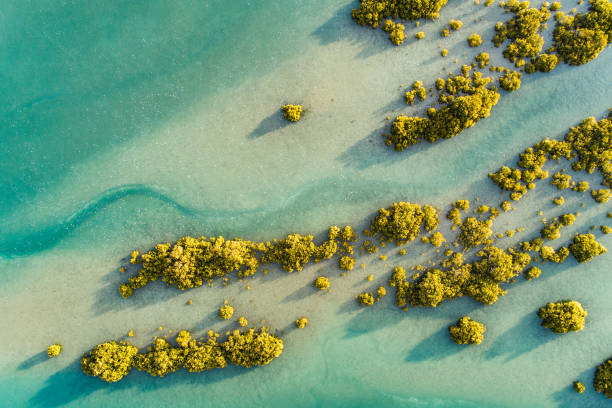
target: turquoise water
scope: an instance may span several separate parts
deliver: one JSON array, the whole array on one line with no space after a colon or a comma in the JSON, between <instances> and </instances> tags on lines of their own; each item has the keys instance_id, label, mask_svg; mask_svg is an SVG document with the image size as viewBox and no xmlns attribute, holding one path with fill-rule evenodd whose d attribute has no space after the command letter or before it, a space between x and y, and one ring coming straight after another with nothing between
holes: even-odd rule
<instances>
[{"instance_id":1,"label":"turquoise water","mask_svg":"<svg viewBox=\"0 0 612 408\"><path fill-rule=\"evenodd\" d=\"M270 239L292 231L322 233L331 224L363 225L375 210L398 199L442 205L460 197L498 200L499 193L486 179L486 174L513 160L518 152L544 137L557 137L587 116L603 117L612 102L612 55L608 49L585 67L558 66L551 74L525 77L520 91L504 96L489 118L451 140L397 154L380 142L386 116L422 109L403 105L401 87L419 79L430 85L445 69L455 70L479 51L467 48L464 37L475 31L490 39L494 22L504 18L500 10L457 0L443 9L440 21L421 24L428 41L408 40L406 45L395 49L381 33L356 26L348 16L355 2L335 0L250 1L4 2L0 9L0 133L0 266L4 279L0 287L2 317L0 399L5 406L246 406L559 407L599 407L610 402L590 389L579 397L568 388L578 378L589 387L594 367L610 355L609 290L610 254L580 266L572 260L558 267L547 265L539 281L519 284L497 303L486 308L464 299L430 310L401 311L392 305L392 295L370 310L357 309L352 296L372 286L363 279L371 272L382 282L393 266L420 263L419 253L432 250L418 244L409 257L398 258L390 247L388 262L365 257L366 268L334 281L334 292L325 297L308 289L318 271L340 275L328 265L315 265L297 274L274 273L254 278L250 292L245 283L180 292L153 284L127 301L120 299L115 288L123 278L116 270L129 252L186 235L238 235L253 239ZM105 384L80 372L77 359L91 346L136 330L135 345L145 346L163 325L165 335L169 329L226 330L211 313L226 299L253 322L263 319L285 333L285 353L274 364L253 370L232 368L195 375L180 372L160 380L135 372L117 384ZM544 186L496 223L501 231L528 215L522 239L539 230L538 208L548 217L578 208L583 213L569 233L604 223L609 205L592 206L590 198L572 197L563 209L553 209ZM586 330L576 335L554 336L539 327L534 311L544 302L569 297L582 301L589 312ZM489 326L484 344L470 349L457 348L445 334L448 324L466 313ZM298 101L310 110L301 123L287 126L278 116L279 104ZM449 18L461 18L466 25L461 34L442 39L436 34ZM64 345L63 356L49 361L41 352L56 340ZM293 320L305 314L312 322L307 330L290 331ZM494 63L502 63L499 51L490 51ZM447 60L438 57L440 48L449 48ZM610 249L609 236L600 239Z\"/></svg>"}]
</instances>

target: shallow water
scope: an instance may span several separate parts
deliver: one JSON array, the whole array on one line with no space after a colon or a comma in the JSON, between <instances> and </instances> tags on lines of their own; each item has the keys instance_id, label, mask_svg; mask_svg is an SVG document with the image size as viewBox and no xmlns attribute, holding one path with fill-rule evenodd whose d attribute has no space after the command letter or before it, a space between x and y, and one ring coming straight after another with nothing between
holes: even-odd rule
<instances>
[{"instance_id":1,"label":"shallow water","mask_svg":"<svg viewBox=\"0 0 612 408\"><path fill-rule=\"evenodd\" d=\"M434 254L430 247L417 243L408 257L399 258L391 247L387 262L365 256L366 270L358 268L343 279L331 264L314 265L291 275L277 270L246 283L180 292L157 283L140 290L129 300L120 299L115 288L126 277L116 272L129 252L186 235L224 235L266 240L294 231L321 234L331 224L363 225L375 210L398 199L446 206L452 199L477 197L494 201L502 197L485 176L543 137L559 137L585 117L605 115L612 99L612 54L607 49L597 59L581 67L560 66L549 74L527 76L518 92L504 95L487 119L453 139L430 145L422 144L400 154L385 147L380 136L387 124L386 116L422 110L426 105L405 108L401 91L416 79L430 85L445 69L456 70L480 51L467 48L465 37L475 31L490 39L494 22L504 18L500 10L457 0L443 9L440 21L422 23L427 39L416 42L412 24L406 46L393 48L381 32L359 27L349 19L353 1L166 2L5 2L0 13L0 80L0 123L3 143L0 164L0 266L5 279L0 286L2 321L0 395L6 406L120 406L172 404L178 406L260 406L555 407L599 407L609 401L590 390L593 368L610 355L609 290L610 254L580 266L572 259L560 266L546 265L539 280L515 285L501 301L485 308L466 298L429 310L400 311L390 297L369 310L358 309L352 296L374 286L364 280L371 273L382 283L395 265L413 265ZM135 372L117 384L105 384L80 372L77 359L94 344L135 331L134 344L144 347L159 330L227 330L213 313L228 298L239 313L285 332L285 353L270 366L251 370L232 368L195 375L180 372L160 380ZM494 224L502 232L510 225L528 228L508 243L531 236L540 229L536 210L543 209L547 217L578 209L583 213L565 235L604 223L609 207L568 192L566 206L553 209L551 189L544 184ZM535 310L548 300L578 299L590 312L584 332L557 337L539 327ZM487 324L486 341L478 347L458 348L446 335L447 324L466 314ZM287 124L277 115L280 104L301 101L309 112L299 124ZM313 293L309 285L320 270L335 278L331 294ZM464 20L464 29L443 40L436 34L450 17ZM41 351L56 340L65 346L61 357L49 361ZM307 330L292 330L294 319L305 314L312 323ZM580 397L569 389L578 378L590 389ZM494 64L503 63L499 50L489 50ZM439 58L439 49L449 48L449 57ZM597 236L610 249L610 238Z\"/></svg>"}]
</instances>

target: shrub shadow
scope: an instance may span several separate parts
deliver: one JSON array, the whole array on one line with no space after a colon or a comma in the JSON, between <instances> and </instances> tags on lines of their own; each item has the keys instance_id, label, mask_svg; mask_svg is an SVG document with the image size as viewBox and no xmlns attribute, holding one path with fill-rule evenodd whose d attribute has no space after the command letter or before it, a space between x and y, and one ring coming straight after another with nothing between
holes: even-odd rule
<instances>
[{"instance_id":1,"label":"shrub shadow","mask_svg":"<svg viewBox=\"0 0 612 408\"><path fill-rule=\"evenodd\" d=\"M313 287L312 281L303 286L303 287L298 289L281 300L284 303L298 301L306 298L315 294L320 291Z\"/></svg>"},{"instance_id":2,"label":"shrub shadow","mask_svg":"<svg viewBox=\"0 0 612 408\"><path fill-rule=\"evenodd\" d=\"M88 376L81 372L80 365L80 358L63 369L50 376L43 387L30 399L30 405L37 407L60 407L86 397L94 392L104 390L109 392L136 389L142 392L148 392L152 390L170 387L180 384L203 385L218 382L241 375L246 374L250 369L229 364L228 366L222 369L215 369L201 373L190 373L182 369L163 378L153 377L134 369L119 382L110 384L97 378Z\"/></svg>"},{"instance_id":3,"label":"shrub shadow","mask_svg":"<svg viewBox=\"0 0 612 408\"><path fill-rule=\"evenodd\" d=\"M610 400L602 394L595 391L592 384L595 371L595 367L586 370L581 373L571 382L561 389L551 394L552 399L558 403L557 408L563 408L588 407L604 407ZM586 387L585 391L582 395L573 390L573 381L581 381Z\"/></svg>"},{"instance_id":4,"label":"shrub shadow","mask_svg":"<svg viewBox=\"0 0 612 408\"><path fill-rule=\"evenodd\" d=\"M37 353L21 363L18 367L18 370L27 370L39 364L49 360L49 358L46 351L42 351L38 353Z\"/></svg>"},{"instance_id":5,"label":"shrub shadow","mask_svg":"<svg viewBox=\"0 0 612 408\"><path fill-rule=\"evenodd\" d=\"M394 47L388 39L386 34L379 28L374 30L369 26L361 26L353 21L351 17L351 13L352 9L358 6L355 1L348 4L336 10L331 18L310 34L318 40L321 45L325 46L337 42L348 42L349 44L358 46L362 48L358 55L359 58L367 58Z\"/></svg>"},{"instance_id":6,"label":"shrub shadow","mask_svg":"<svg viewBox=\"0 0 612 408\"><path fill-rule=\"evenodd\" d=\"M438 361L456 354L466 348L471 346L457 344L449 338L448 327L443 327L419 343L410 351L405 360L406 362L417 363L429 360Z\"/></svg>"},{"instance_id":7,"label":"shrub shadow","mask_svg":"<svg viewBox=\"0 0 612 408\"><path fill-rule=\"evenodd\" d=\"M281 129L294 123L285 120L282 114L279 109L261 121L259 124L251 133L247 135L247 138L252 139L258 138Z\"/></svg>"},{"instance_id":8,"label":"shrub shadow","mask_svg":"<svg viewBox=\"0 0 612 408\"><path fill-rule=\"evenodd\" d=\"M540 320L535 311L526 315L514 326L499 336L485 354L486 359L492 359L504 356L506 362L510 361L520 356L561 337L562 336L540 326Z\"/></svg>"}]
</instances>

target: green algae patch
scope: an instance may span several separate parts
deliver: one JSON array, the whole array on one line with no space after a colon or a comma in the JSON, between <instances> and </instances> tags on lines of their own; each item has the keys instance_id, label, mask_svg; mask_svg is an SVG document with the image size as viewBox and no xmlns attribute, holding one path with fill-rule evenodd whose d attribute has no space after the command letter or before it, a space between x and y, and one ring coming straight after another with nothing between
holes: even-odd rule
<instances>
[{"instance_id":1,"label":"green algae patch","mask_svg":"<svg viewBox=\"0 0 612 408\"><path fill-rule=\"evenodd\" d=\"M595 376L594 375L593 385L596 391L604 394L608 398L612 399L612 358L599 365L596 369Z\"/></svg>"},{"instance_id":2,"label":"green algae patch","mask_svg":"<svg viewBox=\"0 0 612 408\"><path fill-rule=\"evenodd\" d=\"M594 234L579 234L574 237L573 242L569 247L569 250L579 263L587 262L591 260L596 256L606 253L607 249L603 245L596 241Z\"/></svg>"},{"instance_id":3,"label":"green algae patch","mask_svg":"<svg viewBox=\"0 0 612 408\"><path fill-rule=\"evenodd\" d=\"M58 344L53 344L47 347L47 355L49 358L53 358L54 357L59 356L62 350L62 345Z\"/></svg>"},{"instance_id":4,"label":"green algae patch","mask_svg":"<svg viewBox=\"0 0 612 408\"><path fill-rule=\"evenodd\" d=\"M302 105L295 105L289 104L281 107L281 110L283 113L284 118L288 121L293 122L297 122L301 119L301 115L303 110Z\"/></svg>"},{"instance_id":5,"label":"green algae patch","mask_svg":"<svg viewBox=\"0 0 612 408\"><path fill-rule=\"evenodd\" d=\"M448 327L449 333L452 340L459 344L481 344L484 338L484 334L486 330L486 326L479 322L472 320L469 316L461 317L456 324Z\"/></svg>"},{"instance_id":6,"label":"green algae patch","mask_svg":"<svg viewBox=\"0 0 612 408\"><path fill-rule=\"evenodd\" d=\"M540 308L537 315L541 318L541 325L558 334L563 334L572 331L581 331L584 327L587 312L580 303L572 300L570 301L561 301L554 303L549 303L545 306Z\"/></svg>"},{"instance_id":7,"label":"green algae patch","mask_svg":"<svg viewBox=\"0 0 612 408\"><path fill-rule=\"evenodd\" d=\"M81 358L81 367L83 372L88 375L97 377L104 381L111 383L121 380L124 376L128 374L132 366L133 360L138 351L136 347L124 342L118 343L114 341L110 341L97 346Z\"/></svg>"}]
</instances>

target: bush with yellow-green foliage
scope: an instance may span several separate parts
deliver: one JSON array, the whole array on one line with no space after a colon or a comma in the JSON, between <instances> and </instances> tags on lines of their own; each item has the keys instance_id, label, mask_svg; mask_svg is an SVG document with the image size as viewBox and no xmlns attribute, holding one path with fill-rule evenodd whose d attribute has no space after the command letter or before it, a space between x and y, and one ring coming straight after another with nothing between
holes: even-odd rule
<instances>
[{"instance_id":1,"label":"bush with yellow-green foliage","mask_svg":"<svg viewBox=\"0 0 612 408\"><path fill-rule=\"evenodd\" d=\"M591 195L594 200L598 203L607 203L610 197L610 189L600 189L598 190L591 190Z\"/></svg>"},{"instance_id":2,"label":"bush with yellow-green foliage","mask_svg":"<svg viewBox=\"0 0 612 408\"><path fill-rule=\"evenodd\" d=\"M435 19L439 17L439 11L447 2L446 0L361 0L358 8L352 10L352 19L362 26L369 25L374 28L378 27L383 20L389 17L405 20L415 20L423 18L431 19Z\"/></svg>"},{"instance_id":3,"label":"bush with yellow-green foliage","mask_svg":"<svg viewBox=\"0 0 612 408\"><path fill-rule=\"evenodd\" d=\"M262 261L266 263L272 262L281 265L284 270L291 273L295 270L301 271L306 263L307 264L316 253L317 247L313 241L313 235L307 235L303 236L300 234L289 234L286 238L275 242L268 252L264 254Z\"/></svg>"},{"instance_id":4,"label":"bush with yellow-green foliage","mask_svg":"<svg viewBox=\"0 0 612 408\"><path fill-rule=\"evenodd\" d=\"M594 234L578 234L573 239L573 243L569 246L569 250L576 260L581 263L592 260L596 256L606 253L607 249L600 243L596 240Z\"/></svg>"},{"instance_id":5,"label":"bush with yellow-green foliage","mask_svg":"<svg viewBox=\"0 0 612 408\"><path fill-rule=\"evenodd\" d=\"M544 28L551 15L545 4L539 9L533 8L529 8L529 3L516 0L512 0L504 4L506 11L514 14L514 16L505 22L498 22L495 26L496 33L492 41L496 47L500 47L506 40L510 40L509 45L504 49L503 54L505 58L512 62L516 62L520 58L529 58L534 57L541 52L544 42L543 37L539 34Z\"/></svg>"},{"instance_id":6,"label":"bush with yellow-green foliage","mask_svg":"<svg viewBox=\"0 0 612 408\"><path fill-rule=\"evenodd\" d=\"M283 113L284 118L288 121L292 122L296 122L300 120L303 108L302 110L302 105L298 105L288 104L283 106L282 105L281 110Z\"/></svg>"},{"instance_id":7,"label":"bush with yellow-green foliage","mask_svg":"<svg viewBox=\"0 0 612 408\"><path fill-rule=\"evenodd\" d=\"M540 232L541 238L549 240L553 240L557 239L561 237L560 231L562 227L568 226L573 224L575 220L575 214L563 214L559 219L555 219L544 227Z\"/></svg>"},{"instance_id":8,"label":"bush with yellow-green foliage","mask_svg":"<svg viewBox=\"0 0 612 408\"><path fill-rule=\"evenodd\" d=\"M134 357L138 354L137 348L125 342L120 342L110 341L98 345L87 354L82 357L81 362L81 367L83 372L88 375L97 377L104 381L111 383L121 380L124 376L128 374L132 366Z\"/></svg>"},{"instance_id":9,"label":"bush with yellow-green foliage","mask_svg":"<svg viewBox=\"0 0 612 408\"><path fill-rule=\"evenodd\" d=\"M301 318L296 320L296 326L301 329L306 327L309 323L309 322L308 318L304 317Z\"/></svg>"},{"instance_id":10,"label":"bush with yellow-green foliage","mask_svg":"<svg viewBox=\"0 0 612 408\"><path fill-rule=\"evenodd\" d=\"M579 381L577 381L573 383L573 387L574 391L580 394L584 393L585 389L585 387L583 383Z\"/></svg>"},{"instance_id":11,"label":"bush with yellow-green foliage","mask_svg":"<svg viewBox=\"0 0 612 408\"><path fill-rule=\"evenodd\" d=\"M154 249L142 255L138 262L142 264L142 267L136 276L129 278L128 282L121 285L119 289L122 296L127 297L131 296L133 290L140 288L151 282L159 279L182 290L200 286L205 282L222 277L236 271L239 277L251 276L257 271L258 261L255 255L256 251L265 249L264 245L240 239L227 240L222 237L200 238L185 237L178 240L176 244L165 243L156 245Z\"/></svg>"},{"instance_id":12,"label":"bush with yellow-green foliage","mask_svg":"<svg viewBox=\"0 0 612 408\"><path fill-rule=\"evenodd\" d=\"M475 59L478 63L480 68L483 68L490 64L490 58L489 54L485 52L480 52L475 58Z\"/></svg>"},{"instance_id":13,"label":"bush with yellow-green foliage","mask_svg":"<svg viewBox=\"0 0 612 408\"><path fill-rule=\"evenodd\" d=\"M389 33L389 38L391 42L395 45L401 45L406 37L404 32L405 26L401 24L397 24L392 21L393 20L387 19L383 25L383 30Z\"/></svg>"},{"instance_id":14,"label":"bush with yellow-green foliage","mask_svg":"<svg viewBox=\"0 0 612 408\"><path fill-rule=\"evenodd\" d=\"M476 254L481 258L473 263L472 274L487 275L496 282L504 282L508 281L520 273L521 273L525 266L530 263L531 258L528 254L515 252L507 252L500 248L493 246L487 246ZM526 259L523 260L521 256L526 256ZM521 258L519 258L518 254L520 254Z\"/></svg>"},{"instance_id":15,"label":"bush with yellow-green foliage","mask_svg":"<svg viewBox=\"0 0 612 408\"><path fill-rule=\"evenodd\" d=\"M423 85L421 81L415 81L412 85L412 90L406 92L404 96L406 103L410 105L414 104L415 97L418 97L422 101L426 100L427 94L427 90Z\"/></svg>"},{"instance_id":16,"label":"bush with yellow-green foliage","mask_svg":"<svg viewBox=\"0 0 612 408\"><path fill-rule=\"evenodd\" d=\"M361 306L371 306L375 303L375 299L373 294L370 292L365 292L360 294L357 296L357 300Z\"/></svg>"},{"instance_id":17,"label":"bush with yellow-green foliage","mask_svg":"<svg viewBox=\"0 0 612 408\"><path fill-rule=\"evenodd\" d=\"M608 398L612 399L612 358L611 358L599 365L596 369L595 376L594 375L593 385L596 391L604 394Z\"/></svg>"},{"instance_id":18,"label":"bush with yellow-green foliage","mask_svg":"<svg viewBox=\"0 0 612 408\"><path fill-rule=\"evenodd\" d=\"M480 35L475 33L472 33L467 39L468 45L471 47L477 47L481 45L482 43L482 39Z\"/></svg>"},{"instance_id":19,"label":"bush with yellow-green foliage","mask_svg":"<svg viewBox=\"0 0 612 408\"><path fill-rule=\"evenodd\" d=\"M434 307L446 300L451 300L463 295L462 289L467 280L470 276L469 267L454 270L444 271L434 268L425 271L421 276L413 277L413 282L406 288L406 299L411 306Z\"/></svg>"},{"instance_id":20,"label":"bush with yellow-green foliage","mask_svg":"<svg viewBox=\"0 0 612 408\"><path fill-rule=\"evenodd\" d=\"M47 347L47 353L48 357L52 358L57 356L60 355L60 354L62 350L62 345L58 344L53 344Z\"/></svg>"},{"instance_id":21,"label":"bush with yellow-green foliage","mask_svg":"<svg viewBox=\"0 0 612 408\"><path fill-rule=\"evenodd\" d=\"M330 286L330 282L328 278L324 276L320 276L315 280L314 284L315 288L319 289L320 290L327 290Z\"/></svg>"},{"instance_id":22,"label":"bush with yellow-green foliage","mask_svg":"<svg viewBox=\"0 0 612 408\"><path fill-rule=\"evenodd\" d=\"M352 270L354 268L355 260L355 259L349 256L343 256L339 258L338 263L339 268L348 271Z\"/></svg>"},{"instance_id":23,"label":"bush with yellow-green foliage","mask_svg":"<svg viewBox=\"0 0 612 408\"><path fill-rule=\"evenodd\" d=\"M599 54L612 40L612 3L608 0L591 0L589 10L586 14L579 13L575 16L566 16L562 14L557 18L557 22L553 33L554 45L557 53L563 61L571 65L582 65L596 58Z\"/></svg>"},{"instance_id":24,"label":"bush with yellow-green foliage","mask_svg":"<svg viewBox=\"0 0 612 408\"><path fill-rule=\"evenodd\" d=\"M234 364L247 367L266 365L282 354L283 348L283 341L279 338L269 333L264 327L257 331L253 329L243 332L238 330L234 331L222 345L227 359Z\"/></svg>"},{"instance_id":25,"label":"bush with yellow-green foliage","mask_svg":"<svg viewBox=\"0 0 612 408\"><path fill-rule=\"evenodd\" d=\"M381 208L376 216L371 220L369 232L374 236L379 236L382 241L394 241L398 246L414 240L420 233L422 225L428 231L433 231L439 225L439 219L437 211L432 206L426 205L422 206L419 204L407 202L393 203L389 208Z\"/></svg>"},{"instance_id":26,"label":"bush with yellow-green foliage","mask_svg":"<svg viewBox=\"0 0 612 408\"><path fill-rule=\"evenodd\" d=\"M421 31L415 34L415 38L418 40L425 38L425 33Z\"/></svg>"},{"instance_id":27,"label":"bush with yellow-green foliage","mask_svg":"<svg viewBox=\"0 0 612 408\"><path fill-rule=\"evenodd\" d=\"M227 366L224 349L217 341L218 334L211 332L208 333L208 338L206 342L196 341L195 339L191 339L186 345L181 344L186 350L186 354L182 366L190 372L199 372L206 371L217 368L223 368Z\"/></svg>"},{"instance_id":28,"label":"bush with yellow-green foliage","mask_svg":"<svg viewBox=\"0 0 612 408\"><path fill-rule=\"evenodd\" d=\"M462 27L463 23L459 20L450 20L449 25L450 28L455 31L460 29Z\"/></svg>"},{"instance_id":29,"label":"bush with yellow-green foliage","mask_svg":"<svg viewBox=\"0 0 612 408\"><path fill-rule=\"evenodd\" d=\"M479 220L474 217L467 217L460 226L460 232L457 238L458 241L467 249L480 245L489 244L492 231L489 227L493 224L491 220Z\"/></svg>"},{"instance_id":30,"label":"bush with yellow-green foliage","mask_svg":"<svg viewBox=\"0 0 612 408\"><path fill-rule=\"evenodd\" d=\"M581 304L572 300L562 301L554 303L549 303L538 310L538 315L541 319L541 325L558 334L563 334L572 331L579 331L584 328L585 320L587 313Z\"/></svg>"},{"instance_id":31,"label":"bush with yellow-green foliage","mask_svg":"<svg viewBox=\"0 0 612 408\"><path fill-rule=\"evenodd\" d=\"M391 133L383 135L386 139L385 143L389 146L393 145L398 152L423 140L433 143L438 140L451 138L490 115L490 111L497 103L499 99L499 94L496 89L492 87L492 78L483 76L479 71L469 75L471 67L463 66L461 75L451 76L445 81L444 89L438 91L438 101L441 107L440 109L430 108L426 110L426 117L416 116L412 117L401 115L396 117L391 127Z\"/></svg>"},{"instance_id":32,"label":"bush with yellow-green foliage","mask_svg":"<svg viewBox=\"0 0 612 408\"><path fill-rule=\"evenodd\" d=\"M598 121L593 117L585 118L582 123L575 127L571 128L564 138L565 142L569 143L578 159L571 164L574 171L585 171L592 174L596 169L602 174L603 178L602 184L608 187L612 187L612 166L610 162L612 155L612 144L610 136L612 129L612 108L607 117Z\"/></svg>"},{"instance_id":33,"label":"bush with yellow-green foliage","mask_svg":"<svg viewBox=\"0 0 612 408\"><path fill-rule=\"evenodd\" d=\"M602 225L600 228L601 232L604 234L608 234L612 233L612 228L606 225Z\"/></svg>"},{"instance_id":34,"label":"bush with yellow-green foliage","mask_svg":"<svg viewBox=\"0 0 612 408\"><path fill-rule=\"evenodd\" d=\"M461 317L456 324L448 327L450 338L458 344L481 344L484 338L484 334L486 330L486 326L479 322L472 320L469 316Z\"/></svg>"},{"instance_id":35,"label":"bush with yellow-green foliage","mask_svg":"<svg viewBox=\"0 0 612 408\"><path fill-rule=\"evenodd\" d=\"M571 177L569 174L565 174L561 172L556 172L553 176L552 180L551 180L550 184L556 187L558 188L556 189L562 190L566 189L570 187Z\"/></svg>"},{"instance_id":36,"label":"bush with yellow-green foliage","mask_svg":"<svg viewBox=\"0 0 612 408\"><path fill-rule=\"evenodd\" d=\"M234 313L234 309L231 305L227 304L226 304L219 309L219 316L221 319L228 320L232 317Z\"/></svg>"},{"instance_id":37,"label":"bush with yellow-green foliage","mask_svg":"<svg viewBox=\"0 0 612 408\"><path fill-rule=\"evenodd\" d=\"M527 269L524 273L525 279L530 280L537 278L541 275L541 269L535 266L530 267L532 268Z\"/></svg>"},{"instance_id":38,"label":"bush with yellow-green foliage","mask_svg":"<svg viewBox=\"0 0 612 408\"><path fill-rule=\"evenodd\" d=\"M525 66L525 71L527 74L531 74L537 71L540 72L549 72L553 70L557 66L558 62L558 57L554 54L549 54L543 53L532 58L530 63Z\"/></svg>"},{"instance_id":39,"label":"bush with yellow-green foliage","mask_svg":"<svg viewBox=\"0 0 612 408\"><path fill-rule=\"evenodd\" d=\"M432 234L432 235L429 239L429 243L435 247L439 247L438 248L442 246L446 240L441 232L437 231Z\"/></svg>"},{"instance_id":40,"label":"bush with yellow-green foliage","mask_svg":"<svg viewBox=\"0 0 612 408\"><path fill-rule=\"evenodd\" d=\"M146 353L140 353L135 355L133 361L133 365L138 369L146 372L152 376L156 376L163 377L168 374L176 371L183 366L186 355L186 350L181 347L176 348L163 338L157 338Z\"/></svg>"},{"instance_id":41,"label":"bush with yellow-green foliage","mask_svg":"<svg viewBox=\"0 0 612 408\"><path fill-rule=\"evenodd\" d=\"M550 11L557 11L561 9L562 8L562 4L560 2L554 1L550 6Z\"/></svg>"},{"instance_id":42,"label":"bush with yellow-green foliage","mask_svg":"<svg viewBox=\"0 0 612 408\"><path fill-rule=\"evenodd\" d=\"M522 73L514 71L509 71L500 76L498 80L501 88L509 92L512 92L519 89L521 84Z\"/></svg>"},{"instance_id":43,"label":"bush with yellow-green foliage","mask_svg":"<svg viewBox=\"0 0 612 408\"><path fill-rule=\"evenodd\" d=\"M557 197L552 200L555 205L560 206L564 204L565 202L565 200L563 196L559 196L561 197Z\"/></svg>"},{"instance_id":44,"label":"bush with yellow-green foliage","mask_svg":"<svg viewBox=\"0 0 612 408\"><path fill-rule=\"evenodd\" d=\"M563 263L566 259L570 252L568 248L564 247L561 247L556 250L549 246L542 246L539 250L539 254L543 262L544 261L550 261L556 263Z\"/></svg>"}]
</instances>

